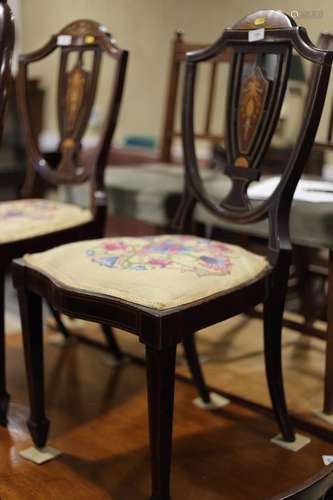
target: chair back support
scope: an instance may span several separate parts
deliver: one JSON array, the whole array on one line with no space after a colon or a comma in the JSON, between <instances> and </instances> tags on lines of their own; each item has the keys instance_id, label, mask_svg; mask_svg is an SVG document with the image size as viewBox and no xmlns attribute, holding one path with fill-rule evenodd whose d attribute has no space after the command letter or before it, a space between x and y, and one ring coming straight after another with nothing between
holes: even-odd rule
<instances>
[{"instance_id":1,"label":"chair back support","mask_svg":"<svg viewBox=\"0 0 333 500\"><path fill-rule=\"evenodd\" d=\"M0 138L2 134L4 113L7 99L8 90L11 83L11 63L15 37L14 19L10 8L5 0L0 0Z\"/></svg>"},{"instance_id":2,"label":"chair back support","mask_svg":"<svg viewBox=\"0 0 333 500\"><path fill-rule=\"evenodd\" d=\"M275 496L268 500L330 500L333 496L333 465L331 464L323 469L317 474L307 480L301 485L287 492Z\"/></svg>"},{"instance_id":3,"label":"chair back support","mask_svg":"<svg viewBox=\"0 0 333 500\"><path fill-rule=\"evenodd\" d=\"M322 112L331 68L332 52L318 49L311 43L304 28L298 27L292 18L278 11L259 11L249 15L224 32L218 40L207 49L187 54L187 59L183 105L183 144L186 169L185 178L185 188L176 223L178 227L189 228L195 204L199 201L216 216L233 223L247 223L269 218L269 259L275 262L281 249L290 249L288 225L289 211L294 191L312 147ZM195 146L193 126L195 109L194 103L197 67L208 60L214 60L226 50L232 51L227 96L225 125L226 129L225 145L227 160L224 173L232 180L231 188L226 198L220 202L212 199L205 190L198 167ZM298 138L277 187L269 198L258 205L252 205L247 193L249 184L260 179L262 161L278 122L288 80L291 55L293 49L302 57L310 61L314 66L313 84L307 100L306 112Z\"/></svg>"},{"instance_id":4,"label":"chair back support","mask_svg":"<svg viewBox=\"0 0 333 500\"><path fill-rule=\"evenodd\" d=\"M160 156L160 161L168 163L172 161L172 147L173 139L181 137L181 131L176 129L176 121L177 105L179 94L182 88L181 81L181 71L186 62L186 52L201 50L206 48L208 44L190 43L185 41L183 32L179 30L176 32L173 44L170 66L167 95L161 141ZM201 130L195 133L195 138L206 140L213 144L222 141L224 137L222 133L218 134L212 132L211 128L218 74L217 69L219 63L230 63L230 57L228 51L224 51L214 59L208 61L209 65L209 79L207 86L206 102L204 104L204 119Z\"/></svg>"},{"instance_id":5,"label":"chair back support","mask_svg":"<svg viewBox=\"0 0 333 500\"><path fill-rule=\"evenodd\" d=\"M326 142L316 141L315 144L316 149L329 150L333 150L333 141L332 143L333 135L333 100L331 100L330 107L330 113L328 122L328 126L326 134ZM317 44L319 48L321 48L324 50L333 50L333 33L320 33ZM309 80L309 87L311 88L313 78L312 74Z\"/></svg>"},{"instance_id":6,"label":"chair back support","mask_svg":"<svg viewBox=\"0 0 333 500\"><path fill-rule=\"evenodd\" d=\"M20 56L17 89L19 108L21 113L26 144L28 165L23 192L23 196L30 196L33 191L36 173L40 174L45 180L56 186L64 184L68 185L79 184L91 179L93 204L105 202L104 183L104 170L109 149L116 125L123 92L128 52L119 48L107 29L96 22L88 20L78 20L68 25L57 34L52 36L48 42L37 51ZM31 112L28 102L27 87L29 65L42 60L57 49L60 53L60 60L58 80L58 94L57 103L59 134L60 138L59 147L60 160L56 168L51 167L39 149L38 140L33 130ZM81 165L79 159L82 138L86 130L93 107L103 53L116 61L116 70L113 82L113 90L108 104L106 120L101 134L94 165ZM84 56L91 55L88 66ZM70 59L74 56L74 64L70 65Z\"/></svg>"}]
</instances>

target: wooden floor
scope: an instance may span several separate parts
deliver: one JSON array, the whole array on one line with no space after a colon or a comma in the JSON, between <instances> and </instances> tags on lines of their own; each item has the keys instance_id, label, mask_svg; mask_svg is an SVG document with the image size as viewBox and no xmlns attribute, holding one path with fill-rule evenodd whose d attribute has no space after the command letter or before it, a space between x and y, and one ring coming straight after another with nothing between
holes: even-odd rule
<instances>
[{"instance_id":1,"label":"wooden floor","mask_svg":"<svg viewBox=\"0 0 333 500\"><path fill-rule=\"evenodd\" d=\"M48 414L52 421L50 443L63 451L62 457L41 466L34 465L20 458L18 452L31 444L25 425L27 415L27 401L20 335L8 335L8 376L12 402L8 429L0 428L0 500L50 500L80 499L147 500L149 491L149 466L147 442L147 418L145 372L144 367L133 364L118 367L110 366L110 357L102 352L77 343L64 347L51 345L46 338L46 365ZM302 451L295 453L281 449L270 443L270 439L277 431L274 421L233 404L214 413L201 410L191 404L195 391L188 384L178 381L176 385L174 441L174 453L172 483L173 500L255 500L266 499L300 482L323 467L322 455L333 455L333 445L314 438ZM119 336L126 348L142 352L133 336L123 333ZM240 355L241 360L247 359L250 379L258 364L258 357ZM233 377L236 389L249 387L249 380L243 371L243 380ZM255 389L257 395L265 394L264 379L258 380ZM201 349L208 358L212 348L204 344ZM231 371L227 366L225 382L231 384ZM213 332L212 341L214 346L220 338ZM100 332L90 327L88 333L95 336ZM185 371L180 355L178 370ZM232 356L231 341L231 337L227 356ZM299 393L294 387L294 397Z\"/></svg>"}]
</instances>

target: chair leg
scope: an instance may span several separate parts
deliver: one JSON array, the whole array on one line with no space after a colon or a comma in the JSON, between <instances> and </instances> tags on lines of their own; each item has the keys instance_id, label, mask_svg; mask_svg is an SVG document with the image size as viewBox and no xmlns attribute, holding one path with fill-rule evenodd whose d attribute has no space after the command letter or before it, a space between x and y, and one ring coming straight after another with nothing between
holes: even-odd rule
<instances>
[{"instance_id":1,"label":"chair leg","mask_svg":"<svg viewBox=\"0 0 333 500\"><path fill-rule=\"evenodd\" d=\"M30 417L27 423L30 432L34 443L37 448L43 448L46 444L49 427L49 421L45 414L44 387L44 371L43 348L42 302L41 297L26 289L18 289L23 337L25 359L28 383L30 406Z\"/></svg>"},{"instance_id":2,"label":"chair leg","mask_svg":"<svg viewBox=\"0 0 333 500\"><path fill-rule=\"evenodd\" d=\"M113 330L109 325L103 324L101 326L106 339L107 343L112 354L117 361L121 361L124 359L124 355L120 348L116 338L115 337Z\"/></svg>"},{"instance_id":3,"label":"chair leg","mask_svg":"<svg viewBox=\"0 0 333 500\"><path fill-rule=\"evenodd\" d=\"M295 440L293 428L289 415L286 403L283 381L282 368L282 345L281 341L282 331L282 324L285 298L284 287L275 282L274 290L270 295L269 299L264 304L264 343L265 357L266 375L273 408L284 439L286 441L291 442Z\"/></svg>"},{"instance_id":4,"label":"chair leg","mask_svg":"<svg viewBox=\"0 0 333 500\"><path fill-rule=\"evenodd\" d=\"M326 354L325 372L324 403L323 413L329 415L333 415L333 251L329 250L329 270L328 281L327 304L327 331Z\"/></svg>"},{"instance_id":5,"label":"chair leg","mask_svg":"<svg viewBox=\"0 0 333 500\"><path fill-rule=\"evenodd\" d=\"M191 334L183 337L183 345L186 358L193 380L202 401L206 404L212 403L209 391L206 384L201 366L196 346L195 334Z\"/></svg>"},{"instance_id":6,"label":"chair leg","mask_svg":"<svg viewBox=\"0 0 333 500\"><path fill-rule=\"evenodd\" d=\"M176 347L166 350L159 351L146 346L146 359L148 391L149 426L150 438L151 462L152 484L152 495L149 500L170 500L170 475L172 443L173 407L174 397L175 366L176 352Z\"/></svg>"},{"instance_id":7,"label":"chair leg","mask_svg":"<svg viewBox=\"0 0 333 500\"><path fill-rule=\"evenodd\" d=\"M55 309L49 304L48 304L50 311L54 318L56 322L58 329L62 334L64 336L65 340L68 340L71 336L68 330L64 324L58 311Z\"/></svg>"},{"instance_id":8,"label":"chair leg","mask_svg":"<svg viewBox=\"0 0 333 500\"><path fill-rule=\"evenodd\" d=\"M6 367L5 344L5 296L4 292L5 282L5 271L1 269L0 274L0 425L6 425L7 421L7 416L9 401L10 397L6 389Z\"/></svg>"}]
</instances>

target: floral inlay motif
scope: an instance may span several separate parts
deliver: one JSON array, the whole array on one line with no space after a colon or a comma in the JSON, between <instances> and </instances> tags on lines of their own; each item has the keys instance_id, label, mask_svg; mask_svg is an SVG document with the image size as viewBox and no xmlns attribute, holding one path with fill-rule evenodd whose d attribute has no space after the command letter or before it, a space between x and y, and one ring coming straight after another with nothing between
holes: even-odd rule
<instances>
[{"instance_id":1,"label":"floral inlay motif","mask_svg":"<svg viewBox=\"0 0 333 500\"><path fill-rule=\"evenodd\" d=\"M239 112L238 125L239 143L240 151L244 154L248 153L254 140L263 113L269 87L269 82L265 77L260 67L256 66L252 74L245 79L241 85L239 103Z\"/></svg>"}]
</instances>

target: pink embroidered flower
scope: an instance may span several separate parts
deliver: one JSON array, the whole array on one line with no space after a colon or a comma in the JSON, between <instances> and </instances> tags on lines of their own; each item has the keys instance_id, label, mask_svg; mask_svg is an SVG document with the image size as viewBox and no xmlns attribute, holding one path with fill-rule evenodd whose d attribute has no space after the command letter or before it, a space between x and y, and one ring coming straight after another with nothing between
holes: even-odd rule
<instances>
[{"instance_id":1,"label":"pink embroidered flower","mask_svg":"<svg viewBox=\"0 0 333 500\"><path fill-rule=\"evenodd\" d=\"M232 247L216 241L188 236L170 236L153 236L145 238L133 238L116 240L112 239L105 240L87 251L87 256L97 263L113 269L125 269L135 271L148 271L164 269L195 273L199 277L211 275L225 275L231 272L232 264Z\"/></svg>"},{"instance_id":2,"label":"pink embroidered flower","mask_svg":"<svg viewBox=\"0 0 333 500\"><path fill-rule=\"evenodd\" d=\"M228 252L231 250L223 243L212 241L209 246L212 249L223 252Z\"/></svg>"},{"instance_id":3,"label":"pink embroidered flower","mask_svg":"<svg viewBox=\"0 0 333 500\"><path fill-rule=\"evenodd\" d=\"M108 251L120 250L124 250L128 247L127 246L124 242L120 241L113 241L115 242L104 243L103 248Z\"/></svg>"},{"instance_id":4,"label":"pink embroidered flower","mask_svg":"<svg viewBox=\"0 0 333 500\"><path fill-rule=\"evenodd\" d=\"M168 266L171 262L171 261L167 259L163 259L153 258L151 259L150 259L148 263L154 266L161 267L163 268Z\"/></svg>"},{"instance_id":5,"label":"pink embroidered flower","mask_svg":"<svg viewBox=\"0 0 333 500\"><path fill-rule=\"evenodd\" d=\"M181 240L193 241L194 243L195 239L192 237L194 236L188 235L178 235L178 239Z\"/></svg>"},{"instance_id":6,"label":"pink embroidered flower","mask_svg":"<svg viewBox=\"0 0 333 500\"><path fill-rule=\"evenodd\" d=\"M149 254L154 253L170 253L172 254L183 253L191 250L188 246L180 244L176 242L175 242L167 240L164 241L147 245L142 248L142 252L145 253Z\"/></svg>"}]
</instances>

